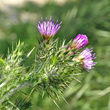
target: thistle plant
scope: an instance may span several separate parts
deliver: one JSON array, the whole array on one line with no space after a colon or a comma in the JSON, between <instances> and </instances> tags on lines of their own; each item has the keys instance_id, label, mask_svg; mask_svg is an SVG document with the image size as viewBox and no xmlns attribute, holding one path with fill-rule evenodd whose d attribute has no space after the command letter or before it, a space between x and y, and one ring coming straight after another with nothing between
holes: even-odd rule
<instances>
[{"instance_id":1,"label":"thistle plant","mask_svg":"<svg viewBox=\"0 0 110 110\"><path fill-rule=\"evenodd\" d=\"M20 43L20 40L14 49L13 45L12 48L11 53L9 50L6 58L0 57L0 106L1 108L20 109L19 106L10 98L17 92L15 91L20 91L24 88L30 87L31 89L31 93L36 90L40 92L45 93L52 99L57 106L58 106L56 102L55 101L56 98L62 98L66 101L63 96L64 89L68 87L72 80L76 80L75 75L79 75L80 72L81 74L81 69L84 68L89 72L90 68L91 70L96 63L97 62L93 62L93 59L96 59L95 54L92 54L92 49L90 49L86 48L86 49L82 51L83 47L87 44L88 44L88 39L86 35L80 34L73 40L66 44L65 42L66 40L63 41L62 44L59 44L59 39L53 40L53 38L60 28L61 23L57 24L58 20L54 25L54 20L51 20L51 16L49 21L48 22L46 17L44 22L42 18L41 19L41 23L40 21L37 27L41 35L40 39L38 41L39 43L31 50L26 54L25 51L24 53L25 49L24 43ZM30 57L32 52L35 52L35 60L33 64L28 67L25 67L24 64L25 60Z\"/></svg>"}]
</instances>

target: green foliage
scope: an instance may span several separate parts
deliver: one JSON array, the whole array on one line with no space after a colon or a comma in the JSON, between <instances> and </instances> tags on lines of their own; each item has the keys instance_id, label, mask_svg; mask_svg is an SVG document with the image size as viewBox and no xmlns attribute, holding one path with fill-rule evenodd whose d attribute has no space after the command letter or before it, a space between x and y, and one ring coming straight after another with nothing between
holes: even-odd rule
<instances>
[{"instance_id":1,"label":"green foliage","mask_svg":"<svg viewBox=\"0 0 110 110\"><path fill-rule=\"evenodd\" d=\"M64 44L64 41L62 46L61 44L61 47L58 47L58 39L51 43L46 42L48 43L45 44L45 43L38 44L40 45L38 51L37 49L36 58L36 64L35 68L40 68L36 74L37 74L36 76L38 80L37 82L41 81L40 82L36 87L42 89L53 99L53 93L57 99L60 96L58 95L62 95L62 93L67 86L75 76L73 75L79 72L77 71L80 71L80 69L74 61L72 61L72 58L74 58L67 53L65 56L66 49L65 51Z\"/></svg>"},{"instance_id":2,"label":"green foliage","mask_svg":"<svg viewBox=\"0 0 110 110\"><path fill-rule=\"evenodd\" d=\"M9 96L15 91L17 87L21 87L19 85L19 83L22 79L23 75L22 72L24 69L24 67L19 64L23 61L23 57L22 59L23 55L23 43L19 43L21 42L19 40L18 46L17 44L15 50L13 46L12 49L12 50L11 54L8 50L8 54L6 59L2 59L0 60L2 65L1 64L0 73L1 77L0 82L1 83L0 86L1 90L0 88L0 95L1 93L0 100L1 105L8 97Z\"/></svg>"},{"instance_id":3,"label":"green foliage","mask_svg":"<svg viewBox=\"0 0 110 110\"><path fill-rule=\"evenodd\" d=\"M7 51L7 47L11 48L12 41L16 41L20 39L22 41L29 45L26 50L31 50L31 49L36 43L37 42L35 37L39 34L36 30L35 23L36 25L41 16L44 17L48 17L52 16L52 18L56 19L54 20L59 19L59 21L63 21L61 29L57 34L56 36L58 36L60 40L62 40L64 35L66 39L67 37L67 42L75 36L80 33L82 34L86 34L89 38L89 47L93 46L97 57L96 61L98 62L94 70L90 71L90 73L89 74L84 71L84 73L78 76L76 74L76 78L80 80L82 83L77 82L79 81L73 80L69 86L70 88L66 89L64 92L64 96L69 104L70 105L66 104L65 103L62 99L56 101L62 110L98 110L109 110L110 108L110 94L109 96L110 90L110 83L109 85L110 79L110 45L109 40L110 42L110 15L109 8L110 4L109 0L74 0L67 0L69 1L65 4L61 6L54 3L49 3L41 7L37 4L28 2L23 6L19 7L11 7L9 8L15 11L11 14L6 12L8 12L11 10L5 10L7 11L5 12L0 11L1 16L0 21L0 53L5 55L1 57L0 58L0 65L5 66L5 62L4 58L6 55ZM26 89L23 89L19 92L17 92L13 95L12 100L16 102L16 105L19 105L20 109L35 110L54 110L59 109L50 101L52 100L48 98L46 94L42 92L40 93L35 90L32 92L31 97L32 97L30 102L30 98L25 99L31 92L30 88ZM35 18L34 20L29 19L23 21L21 17L21 13L25 15L24 11L31 15L35 13L37 17L32 17ZM32 52L32 57L25 62L25 65L29 65L33 63L34 56ZM15 15L15 20L14 17L10 17L10 15ZM44 95L42 99L41 94L45 94ZM15 101L16 97L18 98L18 101ZM25 108L23 108L23 105L25 105ZM35 81L33 81L35 84L36 85ZM9 106L6 108L9 109ZM26 17L29 18L29 16ZM1 79L1 74L0 77ZM22 100L21 102L19 101ZM24 101L25 103L22 102Z\"/></svg>"},{"instance_id":4,"label":"green foliage","mask_svg":"<svg viewBox=\"0 0 110 110\"><path fill-rule=\"evenodd\" d=\"M1 78L0 82L1 82L0 86L1 90L0 91L1 95L0 100L1 108L7 108L7 106L12 108L13 109L21 109L25 108L25 104L30 104L31 106L30 99L27 103L27 99L30 97L34 90L45 92L53 101L58 107L59 107L55 101L55 98L63 98L65 101L65 99L62 95L65 89L66 88L67 88L70 83L75 77L74 75L78 73L80 70L80 65L73 60L72 60L75 56L76 55L71 56L68 51L69 50L65 49L65 45L64 41L60 47L58 47L58 39L53 42L40 42L38 47L37 45L36 48L37 49L35 63L31 66L27 72L26 71L26 67L23 66L24 61L29 57L35 48L35 47L24 57L25 56L23 52L24 47L23 43L18 42L15 49L14 48L12 45L12 50L11 54L8 50L8 54L6 58L6 59L3 60L1 57L0 61L2 65L1 66L0 74L1 72ZM13 99L13 95L16 94L17 90L18 91L26 95L27 95L27 97L23 102L19 104L19 100L23 101L17 97L15 98L17 99ZM26 88L28 87L31 89L29 95L28 95L24 92L22 92L22 88Z\"/></svg>"}]
</instances>

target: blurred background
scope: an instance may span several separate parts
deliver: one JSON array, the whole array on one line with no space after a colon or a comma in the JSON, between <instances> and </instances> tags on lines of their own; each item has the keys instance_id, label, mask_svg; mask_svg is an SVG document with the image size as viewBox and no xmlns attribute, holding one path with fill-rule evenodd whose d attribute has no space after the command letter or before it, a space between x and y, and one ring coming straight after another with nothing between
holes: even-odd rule
<instances>
[{"instance_id":1,"label":"blurred background","mask_svg":"<svg viewBox=\"0 0 110 110\"><path fill-rule=\"evenodd\" d=\"M60 109L46 96L45 94L43 98L36 90L27 101L23 102L17 102L17 106L19 106L22 110L110 110L110 1L108 0L0 0L0 54L6 56L8 48L12 49L11 48L12 44L20 40L27 45L26 49L31 50L34 45L35 45L37 41L36 37L40 35L36 27L42 16L43 18L47 17L49 21L49 18L51 15L55 22L57 19L59 22L63 21L62 26L54 38L67 39L67 42L72 39L79 34L85 34L88 36L89 42L88 46L89 48L93 47L94 51L96 54L96 60L97 64L94 69L89 72L89 73L84 70L82 74L76 77L83 83L79 83L78 81L74 80L70 83L70 88L67 88L64 92L64 96L68 104L62 99L56 101L60 108ZM34 53L31 58L25 63L26 66L31 64L34 60ZM25 98L25 96L19 94L19 100ZM29 93L31 91L28 89L24 89L25 92Z\"/></svg>"}]
</instances>

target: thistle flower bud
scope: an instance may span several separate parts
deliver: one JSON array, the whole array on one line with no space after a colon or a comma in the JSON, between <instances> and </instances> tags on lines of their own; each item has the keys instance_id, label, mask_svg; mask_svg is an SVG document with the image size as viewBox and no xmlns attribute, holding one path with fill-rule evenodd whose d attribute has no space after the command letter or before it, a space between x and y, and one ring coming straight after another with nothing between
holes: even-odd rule
<instances>
[{"instance_id":1,"label":"thistle flower bud","mask_svg":"<svg viewBox=\"0 0 110 110\"><path fill-rule=\"evenodd\" d=\"M93 66L97 63L92 61L94 60L91 60L97 58L95 56L95 52L93 55L92 52L92 48L90 49L86 48L85 50L81 52L79 56L75 59L76 60L74 61L81 62L83 63L83 67L88 71L93 68L95 68Z\"/></svg>"},{"instance_id":2,"label":"thistle flower bud","mask_svg":"<svg viewBox=\"0 0 110 110\"><path fill-rule=\"evenodd\" d=\"M73 41L72 45L70 45L69 50L77 48L75 49L79 49L83 47L87 44L88 44L88 40L87 36L82 34L83 35L80 34L78 35L77 35L75 39Z\"/></svg>"},{"instance_id":3,"label":"thistle flower bud","mask_svg":"<svg viewBox=\"0 0 110 110\"><path fill-rule=\"evenodd\" d=\"M61 26L60 25L62 22L59 24L58 23L57 25L58 19L54 25L53 20L51 20L51 16L49 21L48 22L46 17L44 22L42 18L41 19L41 24L40 21L37 27L43 38L43 36L44 36L46 40L47 40L52 37L57 33Z\"/></svg>"},{"instance_id":4,"label":"thistle flower bud","mask_svg":"<svg viewBox=\"0 0 110 110\"><path fill-rule=\"evenodd\" d=\"M73 42L75 43L75 48L78 48L79 49L83 47L87 44L88 44L88 40L87 36L82 34L83 35L80 34L78 35L77 35Z\"/></svg>"}]
</instances>

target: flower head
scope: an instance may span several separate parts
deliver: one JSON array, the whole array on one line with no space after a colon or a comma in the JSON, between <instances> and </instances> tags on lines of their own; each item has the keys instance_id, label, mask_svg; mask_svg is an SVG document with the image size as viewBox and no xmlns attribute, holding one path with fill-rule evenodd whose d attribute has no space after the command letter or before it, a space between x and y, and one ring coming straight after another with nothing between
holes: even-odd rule
<instances>
[{"instance_id":1,"label":"flower head","mask_svg":"<svg viewBox=\"0 0 110 110\"><path fill-rule=\"evenodd\" d=\"M77 35L73 42L75 43L75 47L79 49L86 45L87 43L88 45L88 40L87 36L82 34L83 35L80 34L78 35Z\"/></svg>"},{"instance_id":2,"label":"flower head","mask_svg":"<svg viewBox=\"0 0 110 110\"><path fill-rule=\"evenodd\" d=\"M82 36L80 33L79 36L78 34L74 40L73 39L72 45L71 43L68 49L70 55L72 55L78 50L83 47L87 44L88 44L88 40L87 36L82 34Z\"/></svg>"},{"instance_id":3,"label":"flower head","mask_svg":"<svg viewBox=\"0 0 110 110\"><path fill-rule=\"evenodd\" d=\"M75 59L75 61L80 62L84 63L83 64L83 67L88 71L93 68L95 67L93 67L96 63L97 62L93 62L93 59L97 58L95 56L95 52L93 55L92 52L92 48L90 49L86 48L85 50L81 52L79 56Z\"/></svg>"},{"instance_id":4,"label":"flower head","mask_svg":"<svg viewBox=\"0 0 110 110\"><path fill-rule=\"evenodd\" d=\"M39 32L40 30L41 35L45 37L46 40L50 39L49 38L54 36L60 28L61 26L60 25L62 22L59 24L58 23L57 25L58 19L54 25L53 20L51 20L51 16L49 21L48 22L46 17L44 22L42 18L41 17L41 22L39 22L38 27L37 25Z\"/></svg>"},{"instance_id":5,"label":"flower head","mask_svg":"<svg viewBox=\"0 0 110 110\"><path fill-rule=\"evenodd\" d=\"M76 49L74 48L79 49L83 47L87 44L88 44L88 40L87 36L82 34L83 35L79 34L80 35L77 35L75 39L73 41L72 46L71 44L69 49L71 50L72 49Z\"/></svg>"}]
</instances>

